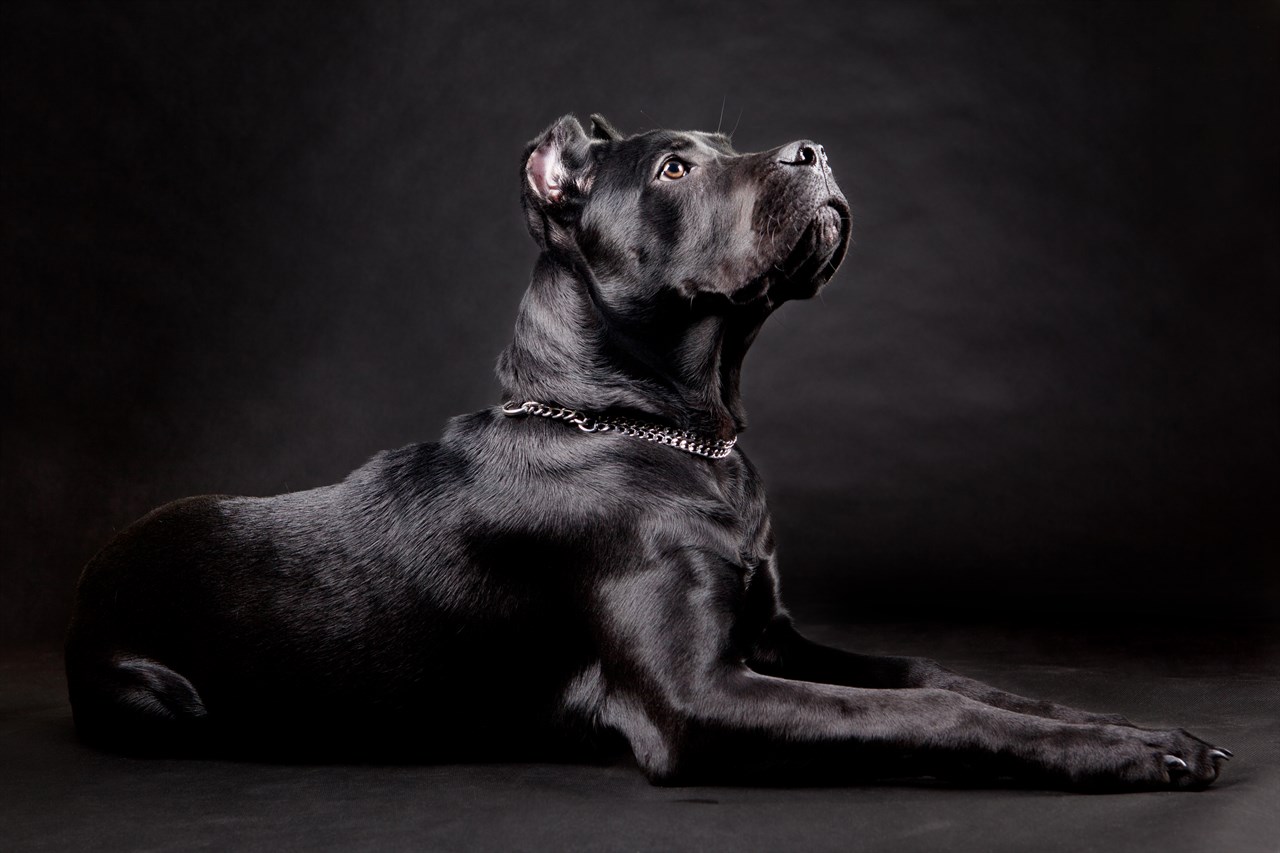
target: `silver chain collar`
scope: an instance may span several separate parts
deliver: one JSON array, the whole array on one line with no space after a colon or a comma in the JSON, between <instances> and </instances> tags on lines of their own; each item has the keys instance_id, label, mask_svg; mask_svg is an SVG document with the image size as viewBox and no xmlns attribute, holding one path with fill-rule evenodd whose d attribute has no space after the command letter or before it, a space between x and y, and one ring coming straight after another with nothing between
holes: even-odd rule
<instances>
[{"instance_id":1,"label":"silver chain collar","mask_svg":"<svg viewBox=\"0 0 1280 853\"><path fill-rule=\"evenodd\" d=\"M715 439L689 432L623 418L592 415L565 408L552 406L536 401L527 401L520 403L510 401L502 406L502 414L513 417L529 415L565 421L574 425L584 432L612 432L674 447L692 454L712 459L722 459L731 453L736 443L736 437L726 440Z\"/></svg>"}]
</instances>

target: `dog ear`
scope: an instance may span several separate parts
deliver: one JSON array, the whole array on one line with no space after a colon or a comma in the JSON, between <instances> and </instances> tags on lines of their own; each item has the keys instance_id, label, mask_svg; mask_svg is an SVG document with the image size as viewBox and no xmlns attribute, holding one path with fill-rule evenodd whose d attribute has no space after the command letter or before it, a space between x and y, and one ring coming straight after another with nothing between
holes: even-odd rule
<instances>
[{"instance_id":1,"label":"dog ear","mask_svg":"<svg viewBox=\"0 0 1280 853\"><path fill-rule=\"evenodd\" d=\"M610 122L601 115L597 113L591 115L592 131L592 138L605 141L617 141L625 138Z\"/></svg>"},{"instance_id":2,"label":"dog ear","mask_svg":"<svg viewBox=\"0 0 1280 853\"><path fill-rule=\"evenodd\" d=\"M566 115L555 123L528 146L524 163L524 173L526 192L539 207L562 205L572 195L579 194L586 188L590 158L589 151L590 141L574 116Z\"/></svg>"},{"instance_id":3,"label":"dog ear","mask_svg":"<svg viewBox=\"0 0 1280 853\"><path fill-rule=\"evenodd\" d=\"M522 170L522 203L531 235L543 249L564 249L573 245L572 225L582 208L582 203L591 185L593 171L592 142L573 115L566 115L533 140L526 149Z\"/></svg>"}]
</instances>

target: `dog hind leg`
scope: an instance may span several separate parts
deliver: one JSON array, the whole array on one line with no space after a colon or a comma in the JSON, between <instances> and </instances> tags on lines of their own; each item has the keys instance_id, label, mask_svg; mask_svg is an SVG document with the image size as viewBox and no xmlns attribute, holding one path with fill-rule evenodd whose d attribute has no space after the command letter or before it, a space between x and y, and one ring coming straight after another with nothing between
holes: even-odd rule
<instances>
[{"instance_id":1,"label":"dog hind leg","mask_svg":"<svg viewBox=\"0 0 1280 853\"><path fill-rule=\"evenodd\" d=\"M91 675L70 678L73 715L78 733L85 742L126 752L161 753L190 751L203 733L207 710L201 697L189 680L164 664L149 658L122 654L115 657Z\"/></svg>"}]
</instances>

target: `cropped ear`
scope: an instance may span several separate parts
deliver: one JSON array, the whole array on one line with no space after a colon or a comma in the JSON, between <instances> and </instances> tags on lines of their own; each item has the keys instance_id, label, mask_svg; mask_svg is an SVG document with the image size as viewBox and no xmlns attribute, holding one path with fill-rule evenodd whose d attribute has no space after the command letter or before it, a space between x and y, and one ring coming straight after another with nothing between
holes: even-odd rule
<instances>
[{"instance_id":1,"label":"cropped ear","mask_svg":"<svg viewBox=\"0 0 1280 853\"><path fill-rule=\"evenodd\" d=\"M527 146L524 166L524 174L527 194L532 196L531 200L540 206L555 206L564 203L571 195L580 193L586 188L590 161L589 149L590 141L574 116L565 115Z\"/></svg>"},{"instance_id":2,"label":"cropped ear","mask_svg":"<svg viewBox=\"0 0 1280 853\"><path fill-rule=\"evenodd\" d=\"M622 134L606 119L601 114L592 114L590 118L592 123L592 136L594 139L607 141L617 141L624 138Z\"/></svg>"},{"instance_id":3,"label":"cropped ear","mask_svg":"<svg viewBox=\"0 0 1280 853\"><path fill-rule=\"evenodd\" d=\"M566 115L533 140L526 149L522 170L522 203L530 233L543 249L568 248L573 242L570 226L582 209L582 203L590 187L593 172L592 143L577 120L571 115Z\"/></svg>"}]
</instances>

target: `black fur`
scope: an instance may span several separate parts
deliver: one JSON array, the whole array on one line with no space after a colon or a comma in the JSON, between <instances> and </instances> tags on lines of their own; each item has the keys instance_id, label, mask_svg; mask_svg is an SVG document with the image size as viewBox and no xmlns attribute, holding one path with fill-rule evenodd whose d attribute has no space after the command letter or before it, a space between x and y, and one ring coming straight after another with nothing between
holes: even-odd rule
<instances>
[{"instance_id":1,"label":"black fur","mask_svg":"<svg viewBox=\"0 0 1280 853\"><path fill-rule=\"evenodd\" d=\"M278 497L197 497L164 506L133 525L100 552L84 571L67 643L67 672L77 728L87 741L129 751L303 756L366 755L400 758L514 756L623 743L654 782L713 780L775 782L922 774L1094 787L1200 787L1213 780L1226 754L1181 731L1140 730L1126 721L1012 696L918 659L868 657L817 646L798 635L779 599L773 540L762 483L741 449L718 462L621 434L584 432L565 422L506 415L497 407L453 419L440 441L382 453L339 484ZM848 241L848 208L817 145L802 141L760 154L737 154L721 135L659 131L626 138L597 116L591 138L568 116L530 143L522 162L523 205L542 252L499 370L506 397L637 418L724 439L745 428L738 383L742 360L760 325L779 303L812 295L836 270Z\"/></svg>"}]
</instances>

